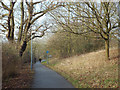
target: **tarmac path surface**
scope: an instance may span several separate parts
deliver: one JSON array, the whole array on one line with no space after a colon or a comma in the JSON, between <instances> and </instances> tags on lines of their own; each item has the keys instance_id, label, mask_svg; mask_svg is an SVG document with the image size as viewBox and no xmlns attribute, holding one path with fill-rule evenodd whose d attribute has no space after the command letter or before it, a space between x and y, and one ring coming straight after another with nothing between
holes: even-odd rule
<instances>
[{"instance_id":1,"label":"tarmac path surface","mask_svg":"<svg viewBox=\"0 0 120 90\"><path fill-rule=\"evenodd\" d=\"M60 75L54 71L46 67L39 62L36 62L34 65L35 74L34 75L33 79L32 88L75 88L71 85L73 84L71 84Z\"/></svg>"}]
</instances>

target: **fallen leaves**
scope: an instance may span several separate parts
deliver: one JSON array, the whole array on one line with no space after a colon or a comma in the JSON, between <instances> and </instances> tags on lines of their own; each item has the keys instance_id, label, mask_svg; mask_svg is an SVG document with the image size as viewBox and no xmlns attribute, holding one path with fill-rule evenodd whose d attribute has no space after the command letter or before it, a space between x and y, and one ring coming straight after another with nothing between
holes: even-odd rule
<instances>
[{"instance_id":1,"label":"fallen leaves","mask_svg":"<svg viewBox=\"0 0 120 90\"><path fill-rule=\"evenodd\" d=\"M13 78L10 78L7 82L3 82L2 85L3 90L4 89L9 88L30 88L31 81L32 79L33 71L30 70L30 66L26 65L22 67L25 67L20 71L18 75Z\"/></svg>"},{"instance_id":2,"label":"fallen leaves","mask_svg":"<svg viewBox=\"0 0 120 90\"><path fill-rule=\"evenodd\" d=\"M50 65L49 66L54 70L58 72L64 76L65 78L67 75L67 79L71 81L69 82L75 82L73 83L75 87L80 88L112 88L116 87L117 89L118 85L118 63L117 65L118 61L117 60L113 60L111 59L110 61L106 61L104 55L105 54L103 50L100 51L96 52L94 52L90 53L74 57L71 57L63 60L59 60L60 62L60 63L58 62L54 67ZM114 55L116 55L118 54L116 54L117 50L115 50L110 53L112 58L116 56L112 56L113 54L112 53L114 53ZM63 64L60 64L61 63Z\"/></svg>"}]
</instances>

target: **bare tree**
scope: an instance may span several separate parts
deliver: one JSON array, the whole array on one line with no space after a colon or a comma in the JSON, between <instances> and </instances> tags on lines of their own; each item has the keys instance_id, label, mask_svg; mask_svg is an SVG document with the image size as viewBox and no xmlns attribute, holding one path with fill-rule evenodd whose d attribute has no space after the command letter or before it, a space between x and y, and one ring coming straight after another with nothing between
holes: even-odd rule
<instances>
[{"instance_id":1,"label":"bare tree","mask_svg":"<svg viewBox=\"0 0 120 90\"><path fill-rule=\"evenodd\" d=\"M72 18L71 16L71 20L70 22L72 23L67 24L65 20L67 19L65 15L59 12L59 17L62 18L60 17L64 18L64 21L59 19L57 15L56 18L54 13L51 14L56 21L58 23L63 27L65 31L76 34L81 35L85 34L83 35L89 36L91 37L89 33L95 33L95 35L99 35L95 37L100 38L101 38L105 41L106 57L108 60L109 58L109 41L110 35L111 37L113 33L114 34L117 30L118 24L117 7L116 3L104 2L99 3L87 2L81 3L78 2L74 3L70 3L72 4L67 3L66 7L66 11L67 10L73 14ZM67 8L70 7L70 9Z\"/></svg>"},{"instance_id":2,"label":"bare tree","mask_svg":"<svg viewBox=\"0 0 120 90\"><path fill-rule=\"evenodd\" d=\"M59 7L64 6L60 3L50 2L46 2L45 0L36 2L33 2L33 0L29 0L31 1L29 2L26 0L24 3L24 0L20 0L22 1L19 3L18 4L20 4L20 9L21 11L20 15L18 14L16 14L18 16L13 16L16 15L13 13L16 13L18 10L15 5L16 4L17 4L17 0L13 1L13 0L10 2L10 6L5 5L4 1L0 1L1 6L0 6L4 11L7 10L7 13L1 15L1 17L0 17L2 21L2 23L0 23L1 26L6 30L7 30L7 37L10 42L13 41L11 42L15 41L14 37L16 36L14 34L16 29L16 32L18 29L18 37L17 42L19 47L20 55L21 57L22 55L25 50L27 46L27 43L31 40L31 36L33 40L34 38L38 37L40 37L44 36L46 30L50 28L50 25L46 24L38 24L37 28L35 24L39 22L39 18L40 18L46 14L47 13ZM19 19L17 23L15 20L15 17L17 17L17 19ZM4 22L8 23L6 24L8 25L4 25ZM17 30L15 26L19 27L18 28ZM21 19L18 18L19 17L21 17ZM33 32L30 31L32 30ZM6 20L8 21L5 21Z\"/></svg>"}]
</instances>

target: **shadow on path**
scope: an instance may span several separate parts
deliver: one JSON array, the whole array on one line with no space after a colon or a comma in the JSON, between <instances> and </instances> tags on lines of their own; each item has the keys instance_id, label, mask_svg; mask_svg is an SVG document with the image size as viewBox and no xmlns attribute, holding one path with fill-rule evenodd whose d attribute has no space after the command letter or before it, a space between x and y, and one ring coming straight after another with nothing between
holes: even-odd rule
<instances>
[{"instance_id":1,"label":"shadow on path","mask_svg":"<svg viewBox=\"0 0 120 90\"><path fill-rule=\"evenodd\" d=\"M57 73L54 71L46 67L39 62L38 62L35 64L34 65L35 72L33 80L32 88L74 88L70 83Z\"/></svg>"}]
</instances>

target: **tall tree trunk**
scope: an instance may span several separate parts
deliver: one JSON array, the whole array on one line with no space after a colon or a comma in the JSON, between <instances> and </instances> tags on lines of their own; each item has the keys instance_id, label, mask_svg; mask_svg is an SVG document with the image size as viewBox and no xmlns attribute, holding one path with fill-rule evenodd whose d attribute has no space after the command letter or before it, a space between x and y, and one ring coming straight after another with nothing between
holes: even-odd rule
<instances>
[{"instance_id":1,"label":"tall tree trunk","mask_svg":"<svg viewBox=\"0 0 120 90\"><path fill-rule=\"evenodd\" d=\"M20 56L22 56L24 51L25 51L25 50L27 46L27 34L29 29L30 29L32 17L33 10L33 6L32 2L33 4L32 0L31 1L29 5L28 4L28 9L29 15L28 20L25 27L24 34L24 35L21 41L20 52L19 51ZM21 14L22 12L21 19L21 23L20 34L20 38L18 39L21 39L22 35L23 28L24 14L24 10L23 12L24 9L23 4L23 0L20 1L22 1L21 4Z\"/></svg>"},{"instance_id":2,"label":"tall tree trunk","mask_svg":"<svg viewBox=\"0 0 120 90\"><path fill-rule=\"evenodd\" d=\"M109 60L109 39L108 39L106 40L105 41L105 45L106 55L106 59Z\"/></svg>"},{"instance_id":3,"label":"tall tree trunk","mask_svg":"<svg viewBox=\"0 0 120 90\"><path fill-rule=\"evenodd\" d=\"M24 51L25 51L27 46L27 42L26 41L22 41L19 52L19 55L22 56Z\"/></svg>"},{"instance_id":4,"label":"tall tree trunk","mask_svg":"<svg viewBox=\"0 0 120 90\"><path fill-rule=\"evenodd\" d=\"M23 0L21 0L21 23L19 31L18 40L18 42L20 42L22 38L23 27L24 17L24 11Z\"/></svg>"},{"instance_id":5,"label":"tall tree trunk","mask_svg":"<svg viewBox=\"0 0 120 90\"><path fill-rule=\"evenodd\" d=\"M13 10L12 8L11 19L11 33L10 38L11 36L11 40L14 40L14 15Z\"/></svg>"},{"instance_id":6,"label":"tall tree trunk","mask_svg":"<svg viewBox=\"0 0 120 90\"><path fill-rule=\"evenodd\" d=\"M11 30L10 21L11 11L9 11L8 22L8 32L7 36L8 40L10 40L10 36Z\"/></svg>"},{"instance_id":7,"label":"tall tree trunk","mask_svg":"<svg viewBox=\"0 0 120 90\"><path fill-rule=\"evenodd\" d=\"M14 40L14 15L13 11L14 3L12 2L10 2L10 7L8 19L8 33L7 37L10 42Z\"/></svg>"}]
</instances>

